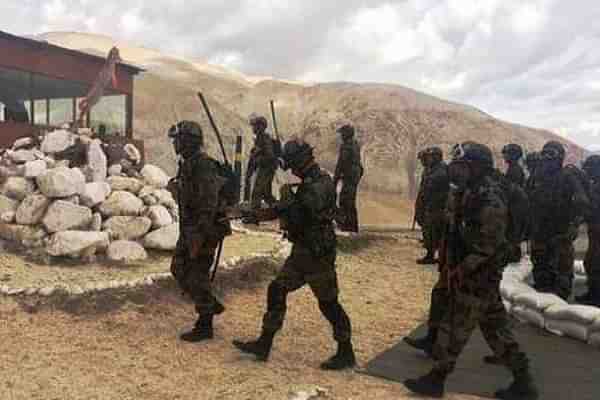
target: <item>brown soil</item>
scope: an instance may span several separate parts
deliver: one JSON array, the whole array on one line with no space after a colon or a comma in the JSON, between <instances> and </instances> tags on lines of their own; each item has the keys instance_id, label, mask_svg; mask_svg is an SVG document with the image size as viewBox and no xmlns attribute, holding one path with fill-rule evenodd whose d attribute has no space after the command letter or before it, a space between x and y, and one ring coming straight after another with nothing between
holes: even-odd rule
<instances>
[{"instance_id":1,"label":"brown soil","mask_svg":"<svg viewBox=\"0 0 600 400\"><path fill-rule=\"evenodd\" d=\"M240 355L231 345L232 338L253 338L258 332L265 305L266 285L273 266L254 265L235 275L225 274L219 278L220 290L228 310L217 322L217 339L207 344L184 344L177 339L178 332L194 320L193 306L182 299L172 285L133 292L116 292L81 299L55 298L46 304L30 300L18 303L6 298L0 299L0 390L3 399L285 399L289 392L310 385L319 385L327 390L331 399L394 399L410 397L402 385L370 377L356 372L324 373L318 369L318 364L335 350L328 325L320 315L310 291L304 288L290 296L286 325L276 341L271 361L266 364L257 363ZM432 271L413 264L418 252L412 239L379 236L340 240L339 270L343 302L352 319L358 358L361 365L395 343L423 319L428 305L429 291L435 276ZM465 396L447 396L451 399Z\"/></svg>"}]
</instances>

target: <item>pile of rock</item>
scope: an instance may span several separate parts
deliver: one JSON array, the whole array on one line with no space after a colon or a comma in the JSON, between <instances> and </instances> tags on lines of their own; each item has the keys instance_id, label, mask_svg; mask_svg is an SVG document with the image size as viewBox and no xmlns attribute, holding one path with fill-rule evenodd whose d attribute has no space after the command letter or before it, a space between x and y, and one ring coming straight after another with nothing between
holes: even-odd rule
<instances>
[{"instance_id":1,"label":"pile of rock","mask_svg":"<svg viewBox=\"0 0 600 400\"><path fill-rule=\"evenodd\" d=\"M146 249L173 250L178 236L178 212L177 205L170 192L165 189L170 178L159 168L152 165L146 165L138 170L129 168L139 156L139 151L129 143L123 151L131 156L124 168L121 164L109 165L100 140L96 140L64 130L58 130L46 134L40 141L30 138L23 138L16 141L11 149L5 150L0 157L0 238L17 243L29 249L35 249L51 256L90 257L102 253L112 260L130 261L143 259L147 256ZM79 168L70 168L68 160L57 160L55 156L72 147L74 143L83 143L87 155L87 163Z\"/></svg>"}]
</instances>

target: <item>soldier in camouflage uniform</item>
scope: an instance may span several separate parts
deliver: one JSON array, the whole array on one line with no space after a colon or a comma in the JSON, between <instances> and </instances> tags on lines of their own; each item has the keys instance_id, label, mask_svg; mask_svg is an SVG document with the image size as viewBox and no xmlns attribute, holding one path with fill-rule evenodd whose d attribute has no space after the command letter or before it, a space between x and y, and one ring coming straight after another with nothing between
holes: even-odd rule
<instances>
[{"instance_id":1,"label":"soldier in camouflage uniform","mask_svg":"<svg viewBox=\"0 0 600 400\"><path fill-rule=\"evenodd\" d=\"M423 169L419 185L415 202L414 219L416 223L418 223L422 230L424 230L425 221L424 214L424 204L423 199L424 183L426 178L427 172L427 168L425 164L424 155L424 151L422 150L418 152L417 157L418 160L421 164Z\"/></svg>"},{"instance_id":2,"label":"soldier in camouflage uniform","mask_svg":"<svg viewBox=\"0 0 600 400\"><path fill-rule=\"evenodd\" d=\"M430 147L424 151L423 159L427 168L427 173L424 180L423 189L424 227L423 228L424 246L427 254L416 262L420 264L434 264L438 261L434 258L441 242L445 220L445 216L446 204L448 199L449 185L447 166L443 161L443 155L442 150L438 147Z\"/></svg>"},{"instance_id":3,"label":"soldier in camouflage uniform","mask_svg":"<svg viewBox=\"0 0 600 400\"><path fill-rule=\"evenodd\" d=\"M519 162L523 155L523 150L519 145L515 144L508 144L503 147L502 152L503 157L508 166L507 170L505 174L506 178L515 184L521 187L525 186L525 175L523 169L519 163Z\"/></svg>"},{"instance_id":4,"label":"soldier in camouflage uniform","mask_svg":"<svg viewBox=\"0 0 600 400\"><path fill-rule=\"evenodd\" d=\"M285 201L280 201L274 208L254 212L259 220L265 220L279 218L288 240L293 243L292 251L274 280L268 287L266 312L263 317L262 332L257 340L248 342L234 341L234 345L243 352L253 354L260 361L267 361L270 353L275 334L281 329L284 321L288 294L308 284L318 301L319 309L332 326L334 339L338 344L337 354L320 365L324 369L341 369L355 366L355 357L351 340L351 322L338 300L339 290L336 269L336 237L333 223L336 195L333 181L329 175L320 168L314 160L311 146L301 141L291 140L286 143L283 150L284 169L291 169L292 173L302 179L294 195L282 196ZM291 192L290 186L286 186L283 191Z\"/></svg>"},{"instance_id":5,"label":"soldier in camouflage uniform","mask_svg":"<svg viewBox=\"0 0 600 400\"><path fill-rule=\"evenodd\" d=\"M589 191L591 207L586 216L587 229L588 233L588 249L585 256L584 265L587 277L587 285L588 289L587 293L576 298L577 302L588 305L600 307L600 155L592 155L584 161L583 168L589 179Z\"/></svg>"},{"instance_id":6,"label":"soldier in camouflage uniform","mask_svg":"<svg viewBox=\"0 0 600 400\"><path fill-rule=\"evenodd\" d=\"M195 342L213 338L213 316L223 313L224 307L212 294L209 273L214 260L217 247L224 237L231 234L229 222L223 222L224 212L223 198L220 193L224 182L217 171L216 162L204 152L202 129L195 121L181 121L170 129L169 136L173 142L176 153L180 159L176 176L169 184L169 188L178 202L179 212L180 234L171 265L171 272L183 292L191 297L199 316L192 330L181 335L181 340Z\"/></svg>"},{"instance_id":7,"label":"soldier in camouflage uniform","mask_svg":"<svg viewBox=\"0 0 600 400\"><path fill-rule=\"evenodd\" d=\"M468 175L465 191L462 197L460 219L452 220L456 227L454 242L457 246L448 246L444 259L447 270L451 303L442 320L434 348L435 362L431 372L417 379L409 379L404 382L407 388L416 393L432 397L443 397L446 377L453 371L456 361L477 325L495 354L513 373L514 381L509 387L496 392L496 397L502 399L536 399L538 394L533 384L526 355L521 351L509 327L508 316L501 299L499 288L502 272L505 265L508 248L505 234L508 218L507 202L503 191L496 180L492 178L493 168L493 158L491 150L486 146L471 142L459 147L460 151L455 154L453 163L460 163Z\"/></svg>"},{"instance_id":8,"label":"soldier in camouflage uniform","mask_svg":"<svg viewBox=\"0 0 600 400\"><path fill-rule=\"evenodd\" d=\"M340 127L337 132L341 134L343 142L340 149L334 177L334 184L336 189L340 180L342 181L342 188L339 196L339 200L341 211L340 219L342 223L340 227L342 231L354 232L358 232L358 213L356 204L357 196L357 189L363 174L363 169L360 157L360 148L358 143L354 138L355 130L352 125L347 124Z\"/></svg>"},{"instance_id":9,"label":"soldier in camouflage uniform","mask_svg":"<svg viewBox=\"0 0 600 400\"><path fill-rule=\"evenodd\" d=\"M537 291L554 293L566 300L571 296L573 278L574 248L573 243L578 233L578 228L584 214L589 208L590 203L585 188L585 178L582 178L583 173L574 166L570 165L563 168L563 162L565 155L565 149L559 142L551 141L544 145L541 155L541 161L535 171L534 181L529 194L532 207L532 224L530 228L531 252L535 285Z\"/></svg>"},{"instance_id":10,"label":"soldier in camouflage uniform","mask_svg":"<svg viewBox=\"0 0 600 400\"><path fill-rule=\"evenodd\" d=\"M254 166L247 169L247 173L251 175L256 172L256 176L251 198L252 208L259 208L263 200L269 205L273 205L276 200L272 193L272 183L278 166L278 162L273 145L273 141L270 135L266 130L267 126L267 119L261 116L251 115L249 122L255 135L255 142L250 154L250 159L247 166Z\"/></svg>"}]
</instances>

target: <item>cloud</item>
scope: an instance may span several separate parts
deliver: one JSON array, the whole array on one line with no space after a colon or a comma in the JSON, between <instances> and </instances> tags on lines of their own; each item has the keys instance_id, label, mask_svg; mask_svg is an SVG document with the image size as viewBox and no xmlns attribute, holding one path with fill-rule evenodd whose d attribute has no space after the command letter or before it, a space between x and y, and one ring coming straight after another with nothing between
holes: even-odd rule
<instances>
[{"instance_id":1,"label":"cloud","mask_svg":"<svg viewBox=\"0 0 600 400\"><path fill-rule=\"evenodd\" d=\"M87 31L105 34L187 58L206 61L237 69L245 74L317 81L370 81L396 83L455 101L471 104L497 117L526 125L554 130L586 146L596 146L600 140L598 113L600 109L600 25L600 4L595 0L566 1L556 0L395 0L296 1L288 0L205 0L193 2L184 0L106 0L99 2L88 0L5 0L0 3L0 27L16 34L31 34L54 30Z\"/></svg>"}]
</instances>

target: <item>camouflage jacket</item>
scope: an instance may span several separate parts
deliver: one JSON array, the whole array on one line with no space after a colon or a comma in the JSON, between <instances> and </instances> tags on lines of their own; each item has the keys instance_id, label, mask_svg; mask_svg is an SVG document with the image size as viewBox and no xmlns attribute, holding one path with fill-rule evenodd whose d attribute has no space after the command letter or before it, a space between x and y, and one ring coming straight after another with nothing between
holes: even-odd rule
<instances>
[{"instance_id":1,"label":"camouflage jacket","mask_svg":"<svg viewBox=\"0 0 600 400\"><path fill-rule=\"evenodd\" d=\"M349 182L358 183L363 173L363 168L360 156L360 146L356 140L352 139L343 142L340 149L335 171L334 180L336 181L340 179Z\"/></svg>"},{"instance_id":2,"label":"camouflage jacket","mask_svg":"<svg viewBox=\"0 0 600 400\"><path fill-rule=\"evenodd\" d=\"M323 171L315 164L307 173L302 182L298 186L292 201L280 203L277 207L280 218L285 221L288 240L311 251L315 256L319 257L334 251L336 247L336 238L333 223L336 207L336 193L332 178L329 174Z\"/></svg>"},{"instance_id":3,"label":"camouflage jacket","mask_svg":"<svg viewBox=\"0 0 600 400\"><path fill-rule=\"evenodd\" d=\"M275 169L277 168L277 159L274 150L272 137L267 132L263 132L256 135L254 146L251 151L250 158L248 165L252 165L256 168Z\"/></svg>"},{"instance_id":4,"label":"camouflage jacket","mask_svg":"<svg viewBox=\"0 0 600 400\"><path fill-rule=\"evenodd\" d=\"M450 187L447 166L445 162L440 162L432 167L424 177L423 190L423 205L425 213L443 212L446 206Z\"/></svg>"},{"instance_id":5,"label":"camouflage jacket","mask_svg":"<svg viewBox=\"0 0 600 400\"><path fill-rule=\"evenodd\" d=\"M420 224L418 225L423 226L424 220L425 211L424 206L424 197L423 199L424 191L424 184L426 180L428 172L428 168L425 168L422 173L415 202L415 220Z\"/></svg>"},{"instance_id":6,"label":"camouflage jacket","mask_svg":"<svg viewBox=\"0 0 600 400\"><path fill-rule=\"evenodd\" d=\"M194 156L183 160L179 165L176 181L176 196L179 206L179 214L181 233L187 240L213 238L221 238L231 233L229 222L218 221L225 216L225 209L224 200L220 194L224 184L224 179L220 177L217 171L216 161L203 152L199 152Z\"/></svg>"},{"instance_id":7,"label":"camouflage jacket","mask_svg":"<svg viewBox=\"0 0 600 400\"><path fill-rule=\"evenodd\" d=\"M496 287L502 276L502 270L506 264L508 248L506 233L508 218L507 201L503 190L497 181L487 175L479 183L471 186L464 193L461 205L461 241L464 247L464 253L459 265L463 272L466 286L490 288Z\"/></svg>"},{"instance_id":8,"label":"camouflage jacket","mask_svg":"<svg viewBox=\"0 0 600 400\"><path fill-rule=\"evenodd\" d=\"M525 186L525 175L522 167L516 162L510 162L506 171L505 176L508 180L517 185L521 187Z\"/></svg>"},{"instance_id":9,"label":"camouflage jacket","mask_svg":"<svg viewBox=\"0 0 600 400\"><path fill-rule=\"evenodd\" d=\"M530 238L539 241L545 241L553 238L573 235L578 224L589 209L590 203L581 171L570 164L551 176L536 174L528 193L530 198L532 222L530 233Z\"/></svg>"},{"instance_id":10,"label":"camouflage jacket","mask_svg":"<svg viewBox=\"0 0 600 400\"><path fill-rule=\"evenodd\" d=\"M590 187L590 199L591 205L589 211L586 216L586 223L588 224L588 228L592 227L596 231L600 231L600 180L596 180L591 182Z\"/></svg>"}]
</instances>

